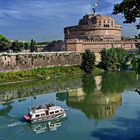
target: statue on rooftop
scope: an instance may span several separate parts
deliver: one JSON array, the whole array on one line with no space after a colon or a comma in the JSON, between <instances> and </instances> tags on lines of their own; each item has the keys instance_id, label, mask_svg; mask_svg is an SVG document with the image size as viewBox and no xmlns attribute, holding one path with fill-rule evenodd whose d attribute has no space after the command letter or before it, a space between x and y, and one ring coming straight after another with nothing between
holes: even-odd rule
<instances>
[{"instance_id":1,"label":"statue on rooftop","mask_svg":"<svg viewBox=\"0 0 140 140\"><path fill-rule=\"evenodd\" d=\"M96 3L93 3L92 6L92 11L94 15L96 12L96 8L98 5L97 1Z\"/></svg>"}]
</instances>

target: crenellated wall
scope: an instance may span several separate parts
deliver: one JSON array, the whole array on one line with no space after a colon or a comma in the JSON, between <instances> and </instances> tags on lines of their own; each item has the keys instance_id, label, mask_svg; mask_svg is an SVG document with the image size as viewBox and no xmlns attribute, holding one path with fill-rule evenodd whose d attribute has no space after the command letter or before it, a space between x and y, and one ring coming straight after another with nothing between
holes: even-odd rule
<instances>
[{"instance_id":1,"label":"crenellated wall","mask_svg":"<svg viewBox=\"0 0 140 140\"><path fill-rule=\"evenodd\" d=\"M86 50L84 49L89 49L93 51L98 53L104 48L124 48L124 49L129 51L137 49L136 48L135 44L139 41L131 40L120 41L122 40L118 41L119 40L106 41L98 41L90 40L74 39L67 39L66 41L65 39L66 46L66 50L69 51L75 51L79 52L77 51L83 52Z\"/></svg>"},{"instance_id":2,"label":"crenellated wall","mask_svg":"<svg viewBox=\"0 0 140 140\"><path fill-rule=\"evenodd\" d=\"M5 72L23 70L35 68L40 67L57 66L74 65L80 65L82 60L82 53L78 52L57 52L49 53L41 52L39 53L18 53L4 54L0 54L0 72Z\"/></svg>"}]
</instances>

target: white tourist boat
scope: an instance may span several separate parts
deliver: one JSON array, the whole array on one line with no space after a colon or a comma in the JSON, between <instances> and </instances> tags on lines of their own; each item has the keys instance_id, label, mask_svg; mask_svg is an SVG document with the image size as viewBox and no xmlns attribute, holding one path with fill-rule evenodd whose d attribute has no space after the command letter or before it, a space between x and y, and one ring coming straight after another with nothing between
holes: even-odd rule
<instances>
[{"instance_id":1,"label":"white tourist boat","mask_svg":"<svg viewBox=\"0 0 140 140\"><path fill-rule=\"evenodd\" d=\"M24 121L25 120L32 123L40 122L45 121L57 119L61 118L66 117L66 113L64 109L59 106L56 106L52 104L44 104L46 105L42 105L29 107L29 111L28 114L24 115L23 119L24 117Z\"/></svg>"}]
</instances>

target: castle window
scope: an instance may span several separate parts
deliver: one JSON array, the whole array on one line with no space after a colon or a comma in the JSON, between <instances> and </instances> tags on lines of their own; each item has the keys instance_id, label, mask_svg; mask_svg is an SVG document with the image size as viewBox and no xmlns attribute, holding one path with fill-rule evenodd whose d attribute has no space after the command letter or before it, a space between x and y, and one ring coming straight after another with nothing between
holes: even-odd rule
<instances>
[{"instance_id":1,"label":"castle window","mask_svg":"<svg viewBox=\"0 0 140 140\"><path fill-rule=\"evenodd\" d=\"M99 27L101 25L101 21L99 19Z\"/></svg>"},{"instance_id":2,"label":"castle window","mask_svg":"<svg viewBox=\"0 0 140 140\"><path fill-rule=\"evenodd\" d=\"M109 27L109 24L104 24L104 27Z\"/></svg>"},{"instance_id":3,"label":"castle window","mask_svg":"<svg viewBox=\"0 0 140 140\"><path fill-rule=\"evenodd\" d=\"M111 23L111 26L113 26L113 20Z\"/></svg>"}]
</instances>

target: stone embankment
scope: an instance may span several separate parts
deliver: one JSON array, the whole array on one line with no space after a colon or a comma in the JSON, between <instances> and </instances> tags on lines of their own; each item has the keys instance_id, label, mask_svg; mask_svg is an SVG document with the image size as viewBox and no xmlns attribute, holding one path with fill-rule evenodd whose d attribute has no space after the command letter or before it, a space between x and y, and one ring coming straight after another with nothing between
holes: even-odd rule
<instances>
[{"instance_id":1,"label":"stone embankment","mask_svg":"<svg viewBox=\"0 0 140 140\"><path fill-rule=\"evenodd\" d=\"M6 53L0 54L0 72L8 72L12 71L27 70L40 67L44 67L59 66L67 66L80 65L82 61L82 53L80 52L45 52L41 52L37 53Z\"/></svg>"}]
</instances>

